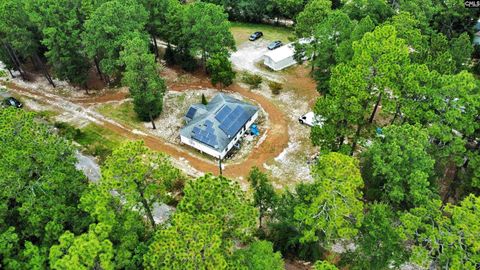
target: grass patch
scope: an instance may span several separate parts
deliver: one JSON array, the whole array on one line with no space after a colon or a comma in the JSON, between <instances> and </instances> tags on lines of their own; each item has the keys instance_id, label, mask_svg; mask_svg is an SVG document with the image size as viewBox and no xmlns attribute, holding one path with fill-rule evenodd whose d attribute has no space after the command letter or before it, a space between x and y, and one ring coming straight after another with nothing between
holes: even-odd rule
<instances>
[{"instance_id":1,"label":"grass patch","mask_svg":"<svg viewBox=\"0 0 480 270\"><path fill-rule=\"evenodd\" d=\"M280 94L280 92L283 88L283 84L278 82L272 81L270 81L269 83L268 81L268 85L271 90L272 94L276 95Z\"/></svg>"},{"instance_id":2,"label":"grass patch","mask_svg":"<svg viewBox=\"0 0 480 270\"><path fill-rule=\"evenodd\" d=\"M35 112L37 117L39 117L48 121L51 122L53 118L59 115L59 113L55 111L45 110L41 111Z\"/></svg>"},{"instance_id":3,"label":"grass patch","mask_svg":"<svg viewBox=\"0 0 480 270\"><path fill-rule=\"evenodd\" d=\"M244 42L248 42L248 39L251 34L257 31L263 32L263 38L270 41L279 40L284 43L288 43L290 38L294 36L293 30L294 29L280 26L275 26L263 24L259 24L238 22L231 22L230 30L233 35L237 45L238 45Z\"/></svg>"},{"instance_id":4,"label":"grass patch","mask_svg":"<svg viewBox=\"0 0 480 270\"><path fill-rule=\"evenodd\" d=\"M126 101L120 104L112 104L112 103L99 106L97 109L100 113L108 117L116 120L122 123L122 124L129 125L137 127L142 127L142 122L137 116L133 108L133 103L130 101Z\"/></svg>"},{"instance_id":5,"label":"grass patch","mask_svg":"<svg viewBox=\"0 0 480 270\"><path fill-rule=\"evenodd\" d=\"M112 132L106 129L101 126L94 124L90 124L84 128L80 130L80 134L73 139L84 147L87 154L92 155L98 158L100 163L103 163L107 157L111 154L113 150L119 146L125 139L119 135Z\"/></svg>"},{"instance_id":6,"label":"grass patch","mask_svg":"<svg viewBox=\"0 0 480 270\"><path fill-rule=\"evenodd\" d=\"M184 94L182 94L178 96L178 102L180 103L184 103L186 98L186 95Z\"/></svg>"},{"instance_id":7,"label":"grass patch","mask_svg":"<svg viewBox=\"0 0 480 270\"><path fill-rule=\"evenodd\" d=\"M83 128L79 129L67 123L61 122L57 122L53 125L58 129L59 136L60 135L76 142L81 145L86 154L94 156L98 158L100 164L102 164L115 148L119 146L125 139L121 136L112 132L109 130L97 124L90 124Z\"/></svg>"},{"instance_id":8,"label":"grass patch","mask_svg":"<svg viewBox=\"0 0 480 270\"><path fill-rule=\"evenodd\" d=\"M259 75L246 72L245 72L242 77L242 82L246 83L246 84L250 85L250 89L255 89L259 87L263 80L264 79L260 76Z\"/></svg>"}]
</instances>

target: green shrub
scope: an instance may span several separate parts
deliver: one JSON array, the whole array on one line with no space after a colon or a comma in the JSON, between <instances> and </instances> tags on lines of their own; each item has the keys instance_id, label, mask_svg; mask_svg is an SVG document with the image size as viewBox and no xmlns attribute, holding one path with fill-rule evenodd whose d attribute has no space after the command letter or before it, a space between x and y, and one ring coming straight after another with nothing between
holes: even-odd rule
<instances>
[{"instance_id":1,"label":"green shrub","mask_svg":"<svg viewBox=\"0 0 480 270\"><path fill-rule=\"evenodd\" d=\"M81 136L82 134L81 130L67 123L61 122L55 122L54 125L54 127L58 129L58 134L63 137L67 138L69 140L74 140Z\"/></svg>"},{"instance_id":2,"label":"green shrub","mask_svg":"<svg viewBox=\"0 0 480 270\"><path fill-rule=\"evenodd\" d=\"M47 120L48 122L52 122L54 121L50 121L56 114L56 112L45 110L46 111L42 111L36 112L36 116L43 119Z\"/></svg>"},{"instance_id":3,"label":"green shrub","mask_svg":"<svg viewBox=\"0 0 480 270\"><path fill-rule=\"evenodd\" d=\"M176 63L175 58L175 53L173 49L170 44L168 44L165 53L164 58L166 62L167 65L174 65Z\"/></svg>"},{"instance_id":4,"label":"green shrub","mask_svg":"<svg viewBox=\"0 0 480 270\"><path fill-rule=\"evenodd\" d=\"M277 95L281 93L279 92L283 89L283 85L281 83L273 81L270 81L268 84L270 89L271 89L272 94Z\"/></svg>"},{"instance_id":5,"label":"green shrub","mask_svg":"<svg viewBox=\"0 0 480 270\"><path fill-rule=\"evenodd\" d=\"M242 81L250 86L251 89L255 89L259 87L263 80L264 79L260 76L255 74L248 73L244 73L243 78L242 76Z\"/></svg>"},{"instance_id":6,"label":"green shrub","mask_svg":"<svg viewBox=\"0 0 480 270\"><path fill-rule=\"evenodd\" d=\"M180 50L176 50L175 55L175 62L180 64L181 67L186 71L192 72L193 71L197 68L197 61L189 52L185 52Z\"/></svg>"},{"instance_id":7,"label":"green shrub","mask_svg":"<svg viewBox=\"0 0 480 270\"><path fill-rule=\"evenodd\" d=\"M1 70L0 71L0 77L7 77L7 73L5 71Z\"/></svg>"},{"instance_id":8,"label":"green shrub","mask_svg":"<svg viewBox=\"0 0 480 270\"><path fill-rule=\"evenodd\" d=\"M208 103L208 102L204 94L202 94L201 98L201 102L203 105L207 105Z\"/></svg>"},{"instance_id":9,"label":"green shrub","mask_svg":"<svg viewBox=\"0 0 480 270\"><path fill-rule=\"evenodd\" d=\"M93 145L90 145L86 147L85 151L87 155L89 155L97 157L100 164L103 164L107 157L111 155L112 151L113 150L103 145L98 143L94 143Z\"/></svg>"},{"instance_id":10,"label":"green shrub","mask_svg":"<svg viewBox=\"0 0 480 270\"><path fill-rule=\"evenodd\" d=\"M216 86L219 82L223 86L228 86L232 84L236 74L233 70L231 62L226 54L217 53L217 54L212 55L212 57L207 60L207 70L210 76L212 84Z\"/></svg>"}]
</instances>

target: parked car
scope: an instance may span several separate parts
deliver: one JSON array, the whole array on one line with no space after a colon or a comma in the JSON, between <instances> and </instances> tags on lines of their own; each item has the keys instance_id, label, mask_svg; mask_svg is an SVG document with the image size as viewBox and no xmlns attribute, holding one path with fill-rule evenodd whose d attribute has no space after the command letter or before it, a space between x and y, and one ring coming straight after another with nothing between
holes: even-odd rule
<instances>
[{"instance_id":1,"label":"parked car","mask_svg":"<svg viewBox=\"0 0 480 270\"><path fill-rule=\"evenodd\" d=\"M17 108L22 108L23 106L23 105L20 101L13 97L9 97L3 100L5 101L2 103L6 106L11 106Z\"/></svg>"},{"instance_id":2,"label":"parked car","mask_svg":"<svg viewBox=\"0 0 480 270\"><path fill-rule=\"evenodd\" d=\"M321 126L323 123L323 119L319 116L317 116L313 113L315 112L309 112L305 114L298 119L300 124L303 124L311 127L316 126Z\"/></svg>"},{"instance_id":3,"label":"parked car","mask_svg":"<svg viewBox=\"0 0 480 270\"><path fill-rule=\"evenodd\" d=\"M275 41L273 42L268 45L268 49L271 50L273 50L282 46L284 44L280 41Z\"/></svg>"},{"instance_id":4,"label":"parked car","mask_svg":"<svg viewBox=\"0 0 480 270\"><path fill-rule=\"evenodd\" d=\"M249 39L250 41L254 41L258 39L263 36L263 33L259 31L256 32L250 35Z\"/></svg>"}]
</instances>

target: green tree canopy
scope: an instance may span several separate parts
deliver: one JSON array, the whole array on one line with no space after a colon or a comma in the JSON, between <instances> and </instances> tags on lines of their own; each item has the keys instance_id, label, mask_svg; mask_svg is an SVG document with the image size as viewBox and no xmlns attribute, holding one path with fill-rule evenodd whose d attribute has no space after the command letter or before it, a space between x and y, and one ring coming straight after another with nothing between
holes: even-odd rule
<instances>
[{"instance_id":1,"label":"green tree canopy","mask_svg":"<svg viewBox=\"0 0 480 270\"><path fill-rule=\"evenodd\" d=\"M235 77L235 72L233 71L232 64L228 58L228 54L222 53L215 54L207 60L207 70L210 75L212 84L216 86L219 82L221 86L228 86L232 84Z\"/></svg>"},{"instance_id":2,"label":"green tree canopy","mask_svg":"<svg viewBox=\"0 0 480 270\"><path fill-rule=\"evenodd\" d=\"M110 76L118 75L122 63L119 59L121 51L130 34L136 32L142 32L148 19L148 14L142 5L133 0L120 1L115 0L106 2L98 7L84 23L85 31L82 35L82 42L85 48L85 52L89 58L98 61L101 71Z\"/></svg>"},{"instance_id":3,"label":"green tree canopy","mask_svg":"<svg viewBox=\"0 0 480 270\"><path fill-rule=\"evenodd\" d=\"M314 41L308 45L313 47L312 67L314 70L314 78L317 82L317 88L321 94L325 95L328 91L328 83L330 78L331 70L337 63L337 49L341 46L342 43L350 41L350 35L354 26L349 17L344 13L338 10L327 14L325 19L320 23L316 27L313 31ZM307 55L309 52L307 49Z\"/></svg>"},{"instance_id":4,"label":"green tree canopy","mask_svg":"<svg viewBox=\"0 0 480 270\"><path fill-rule=\"evenodd\" d=\"M149 247L149 251L144 255L144 267L147 269L170 269L174 270L187 269L227 269L227 258L231 252L232 246L222 243L222 226L220 220L212 214L200 214L194 216L183 212L179 212L174 215L171 225L165 228L159 229L156 233L152 243Z\"/></svg>"},{"instance_id":5,"label":"green tree canopy","mask_svg":"<svg viewBox=\"0 0 480 270\"><path fill-rule=\"evenodd\" d=\"M400 232L403 238L414 243L410 247L412 254L410 259L422 266L427 267L433 262L442 267L454 269L469 269L474 270L480 260L480 254L478 246L479 235L480 229L478 221L480 217L480 199L472 194L456 205L447 204L442 212L441 201L435 200L428 205L412 209L400 217L401 223Z\"/></svg>"},{"instance_id":6,"label":"green tree canopy","mask_svg":"<svg viewBox=\"0 0 480 270\"><path fill-rule=\"evenodd\" d=\"M326 261L316 261L314 265L314 270L338 270L338 268L334 265Z\"/></svg>"},{"instance_id":7,"label":"green tree canopy","mask_svg":"<svg viewBox=\"0 0 480 270\"><path fill-rule=\"evenodd\" d=\"M277 195L275 191L266 174L262 172L255 166L250 172L248 179L254 191L253 195L254 201L254 205L258 208L259 212L259 223L260 229L262 226L262 219L266 216L270 215L270 213L275 206L277 199Z\"/></svg>"},{"instance_id":8,"label":"green tree canopy","mask_svg":"<svg viewBox=\"0 0 480 270\"><path fill-rule=\"evenodd\" d=\"M299 13L296 19L295 33L299 37L305 37L309 38L313 35L317 25L323 21L331 10L332 5L331 0L310 0L303 11Z\"/></svg>"},{"instance_id":9,"label":"green tree canopy","mask_svg":"<svg viewBox=\"0 0 480 270\"><path fill-rule=\"evenodd\" d=\"M105 162L102 172L103 176L100 185L102 189L116 193L123 198L124 207L132 210L136 210L147 217L152 227L155 228L155 221L152 212L154 204L159 204L167 200L166 187L182 176L179 170L172 166L167 156L160 153L153 152L144 146L142 142L129 142L114 150L112 154Z\"/></svg>"},{"instance_id":10,"label":"green tree canopy","mask_svg":"<svg viewBox=\"0 0 480 270\"><path fill-rule=\"evenodd\" d=\"M148 52L148 46L146 41L141 34L133 33L130 40L126 41L125 48L121 53L121 61L125 64L125 69L122 81L124 85L128 86L133 99L134 109L140 119L145 120L150 120L154 129L156 128L154 120L162 111L163 107L163 97L166 90L166 86L164 81L158 74L154 55Z\"/></svg>"},{"instance_id":11,"label":"green tree canopy","mask_svg":"<svg viewBox=\"0 0 480 270\"><path fill-rule=\"evenodd\" d=\"M218 53L229 54L229 50L235 50L235 42L229 28L229 23L228 18L221 7L213 4L201 2L196 2L187 6L184 14L183 29L182 38L179 45L188 44L188 48L193 51L192 55L201 55L203 64L206 67L207 60L213 55Z\"/></svg>"},{"instance_id":12,"label":"green tree canopy","mask_svg":"<svg viewBox=\"0 0 480 270\"><path fill-rule=\"evenodd\" d=\"M37 251L40 261L45 260L48 248L53 244L64 231L80 232L84 230L90 221L87 214L77 207L80 197L87 186L87 181L83 174L75 169L76 160L72 146L63 139L54 134L51 129L35 120L33 114L22 110L2 109L0 113L0 143L2 150L0 157L0 234L4 234L0 242L9 243L6 249L0 248L0 253L4 264L16 268L12 265L20 265L27 262L34 253L24 253L28 249Z\"/></svg>"},{"instance_id":13,"label":"green tree canopy","mask_svg":"<svg viewBox=\"0 0 480 270\"><path fill-rule=\"evenodd\" d=\"M246 240L252 237L255 226L255 217L258 216L255 208L246 199L238 184L221 176L217 177L210 175L206 175L193 181L188 182L184 190L184 197L178 205L177 210L178 211L195 216L206 214L210 214L219 220L223 232L223 239L228 240L238 239L242 240Z\"/></svg>"},{"instance_id":14,"label":"green tree canopy","mask_svg":"<svg viewBox=\"0 0 480 270\"><path fill-rule=\"evenodd\" d=\"M278 10L280 14L288 18L294 19L297 15L305 9L305 6L308 1L302 0L273 0L274 11Z\"/></svg>"},{"instance_id":15,"label":"green tree canopy","mask_svg":"<svg viewBox=\"0 0 480 270\"><path fill-rule=\"evenodd\" d=\"M50 252L50 267L53 269L67 269L71 270L78 269L86 270L94 268L98 266L105 270L114 269L113 259L114 255L112 244L107 238L109 229L101 224L96 225L92 224L88 232L76 238L71 232L65 232L59 239L59 244L51 247Z\"/></svg>"},{"instance_id":16,"label":"green tree canopy","mask_svg":"<svg viewBox=\"0 0 480 270\"><path fill-rule=\"evenodd\" d=\"M429 178L433 175L434 161L428 152L430 146L429 139L427 132L418 127L406 124L401 126L390 126L383 129L384 136L377 138L369 149L364 154L366 158L366 175L368 189L371 199L376 199L380 198L394 206L398 209L406 209L428 203L435 194L434 188L431 184Z\"/></svg>"},{"instance_id":17,"label":"green tree canopy","mask_svg":"<svg viewBox=\"0 0 480 270\"><path fill-rule=\"evenodd\" d=\"M255 241L246 248L236 250L233 256L233 261L235 261L235 264L239 266L239 269L252 270L280 270L285 269L284 263L281 254L278 252L274 252L273 247L271 242L265 241Z\"/></svg>"},{"instance_id":18,"label":"green tree canopy","mask_svg":"<svg viewBox=\"0 0 480 270\"><path fill-rule=\"evenodd\" d=\"M101 183L91 185L88 191L84 193L81 199L80 207L90 214L94 221L90 226L90 230L74 237L80 246L87 239L99 240L107 245L112 244L114 257L108 260L108 264L112 264L116 269L137 269L141 267L143 263L143 256L147 249L147 245L151 238L153 233L150 227L146 226L145 217L136 209L131 209L129 204L124 203L123 198L113 191L105 189ZM73 256L81 256L86 258L81 262L88 265L100 259L95 256L90 255L91 250L85 250L77 251L75 246L69 250L62 248L62 252L54 251L55 260L64 261L68 261L68 257ZM102 249L96 249L99 253L103 252ZM52 249L59 248L54 246Z\"/></svg>"},{"instance_id":19,"label":"green tree canopy","mask_svg":"<svg viewBox=\"0 0 480 270\"><path fill-rule=\"evenodd\" d=\"M382 23L394 14L393 9L389 6L385 0L357 0L355 1L345 1L345 4L342 8L343 11L348 14L351 19L359 20L364 17L369 16L377 26Z\"/></svg>"},{"instance_id":20,"label":"green tree canopy","mask_svg":"<svg viewBox=\"0 0 480 270\"><path fill-rule=\"evenodd\" d=\"M351 259L351 269L391 269L391 267L399 267L407 258L403 240L396 229L396 218L390 206L386 204L378 203L373 203L369 208L365 215L357 242L357 247L353 253L354 256Z\"/></svg>"},{"instance_id":21,"label":"green tree canopy","mask_svg":"<svg viewBox=\"0 0 480 270\"><path fill-rule=\"evenodd\" d=\"M82 51L81 35L83 31L83 15L81 12L81 5L83 3L79 0L72 1L62 0L58 1L52 0L32 0L35 4L35 9L30 15L41 30L43 35L42 44L46 46L48 50L45 54L51 67L53 68L55 74L59 79L66 80L74 84L84 85L86 81L87 73L90 66L88 60Z\"/></svg>"},{"instance_id":22,"label":"green tree canopy","mask_svg":"<svg viewBox=\"0 0 480 270\"><path fill-rule=\"evenodd\" d=\"M337 153L330 153L319 158L317 165L313 168L314 183L310 184L300 184L299 188L305 190L306 192L301 203L295 206L295 212L294 216L297 221L297 226L301 229L302 237L301 242L320 242L324 246L328 246L338 239L351 239L357 234L363 218L363 210L362 193L360 190L363 186L363 181L358 166L358 161L353 158Z\"/></svg>"},{"instance_id":23,"label":"green tree canopy","mask_svg":"<svg viewBox=\"0 0 480 270\"><path fill-rule=\"evenodd\" d=\"M321 152L337 151L346 154L352 153L352 149L347 143L350 141L356 141L360 135L364 125L366 125L366 109L371 101L371 96L367 91L367 82L364 80L367 75L368 70L355 67L345 64L339 64L333 69L330 84L329 94L323 97L318 98L313 111L324 119L322 126L313 126L311 133L311 139L314 145L320 146Z\"/></svg>"},{"instance_id":24,"label":"green tree canopy","mask_svg":"<svg viewBox=\"0 0 480 270\"><path fill-rule=\"evenodd\" d=\"M39 31L31 21L29 17L25 2L21 1L2 1L0 4L0 41L2 44L2 50L4 50L10 58L17 69L24 78L25 75L22 66L22 60L30 56L36 55L39 49L40 43Z\"/></svg>"},{"instance_id":25,"label":"green tree canopy","mask_svg":"<svg viewBox=\"0 0 480 270\"><path fill-rule=\"evenodd\" d=\"M387 25L391 25L395 28L397 32L397 36L405 41L409 49L409 55L412 62L416 63L423 64L426 60L429 50L428 37L421 31L421 23L418 18L415 17L409 13L405 12L401 12L390 18L385 24Z\"/></svg>"}]
</instances>

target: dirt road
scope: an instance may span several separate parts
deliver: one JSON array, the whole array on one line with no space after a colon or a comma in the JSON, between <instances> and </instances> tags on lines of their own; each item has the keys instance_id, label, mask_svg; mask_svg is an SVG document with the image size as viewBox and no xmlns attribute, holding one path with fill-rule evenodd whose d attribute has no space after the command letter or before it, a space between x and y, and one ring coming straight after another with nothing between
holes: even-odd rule
<instances>
[{"instance_id":1,"label":"dirt road","mask_svg":"<svg viewBox=\"0 0 480 270\"><path fill-rule=\"evenodd\" d=\"M201 159L158 137L152 135L135 132L134 128L130 126L121 124L104 116L91 108L91 105L103 103L111 101L117 101L125 99L128 94L124 91L113 93L109 93L98 96L95 95L78 98L69 98L58 95L51 92L43 92L19 85L11 81L7 82L0 82L10 90L16 93L48 104L57 108L61 111L70 111L81 112L85 117L102 126L126 138L134 140L143 140L148 147L154 150L163 152L177 159L184 159L195 169L201 172L211 172L218 175L218 166L213 160L209 161ZM254 165L262 169L265 162L279 155L288 143L288 137L287 120L284 113L263 96L256 94L237 85L233 85L225 90L229 91L236 92L260 104L267 113L269 115L271 126L267 131L267 135L265 141L252 151L244 161L234 164L226 165L223 171L223 175L234 178L245 177ZM195 85L177 83L169 84L169 88L174 90L191 89L207 87L212 87L209 82L202 78L197 79Z\"/></svg>"}]
</instances>

